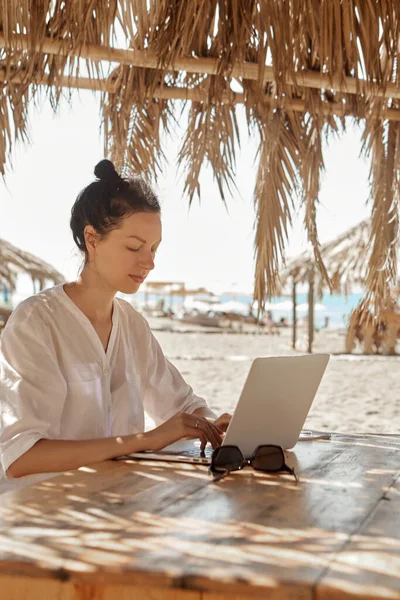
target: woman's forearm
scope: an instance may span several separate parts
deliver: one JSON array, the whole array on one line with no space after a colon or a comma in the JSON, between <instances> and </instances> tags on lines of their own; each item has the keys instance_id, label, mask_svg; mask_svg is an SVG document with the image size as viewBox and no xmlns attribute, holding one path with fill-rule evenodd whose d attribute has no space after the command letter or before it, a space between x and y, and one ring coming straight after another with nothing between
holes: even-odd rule
<instances>
[{"instance_id":1,"label":"woman's forearm","mask_svg":"<svg viewBox=\"0 0 400 600\"><path fill-rule=\"evenodd\" d=\"M57 440L41 439L10 466L7 471L8 475L15 478L33 474L58 472L72 470L101 461L140 451L147 449L146 432L134 435L86 440Z\"/></svg>"}]
</instances>

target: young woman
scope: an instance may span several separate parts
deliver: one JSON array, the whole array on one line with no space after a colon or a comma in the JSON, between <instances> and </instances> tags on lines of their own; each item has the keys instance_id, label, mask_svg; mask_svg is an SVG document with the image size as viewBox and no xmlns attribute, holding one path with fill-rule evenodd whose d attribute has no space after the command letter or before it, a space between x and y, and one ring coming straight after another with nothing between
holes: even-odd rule
<instances>
[{"instance_id":1,"label":"young woman","mask_svg":"<svg viewBox=\"0 0 400 600\"><path fill-rule=\"evenodd\" d=\"M50 288L22 302L13 313L3 333L0 344L0 479L16 479L27 475L59 472L143 450L158 450L182 438L201 438L203 448L209 441L214 448L221 443L221 435L229 423L230 415L223 415L217 419L204 400L196 396L173 365L166 359L146 320L124 300L115 297L118 291L128 294L135 294L154 266L155 256L161 240L160 205L154 192L141 178L121 179L110 161L103 160L95 168L96 181L87 186L78 196L72 210L70 223L75 243L85 256L84 267L78 280ZM156 421L156 429L144 433L144 411Z\"/></svg>"}]
</instances>

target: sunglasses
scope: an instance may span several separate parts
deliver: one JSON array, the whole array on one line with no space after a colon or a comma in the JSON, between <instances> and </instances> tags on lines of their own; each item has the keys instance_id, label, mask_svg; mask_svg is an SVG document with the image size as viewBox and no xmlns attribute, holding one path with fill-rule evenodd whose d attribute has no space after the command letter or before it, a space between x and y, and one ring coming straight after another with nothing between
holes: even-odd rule
<instances>
[{"instance_id":1,"label":"sunglasses","mask_svg":"<svg viewBox=\"0 0 400 600\"><path fill-rule=\"evenodd\" d=\"M250 466L255 470L267 472L274 472L285 471L291 473L295 478L298 483L298 478L294 470L285 463L285 459L284 452L281 446L273 445L259 445L253 453L251 459L245 459L242 453L238 447L233 445L218 446L213 453L210 467L210 471L214 476L215 480L219 480L228 475L231 471L240 470L246 466Z\"/></svg>"}]
</instances>

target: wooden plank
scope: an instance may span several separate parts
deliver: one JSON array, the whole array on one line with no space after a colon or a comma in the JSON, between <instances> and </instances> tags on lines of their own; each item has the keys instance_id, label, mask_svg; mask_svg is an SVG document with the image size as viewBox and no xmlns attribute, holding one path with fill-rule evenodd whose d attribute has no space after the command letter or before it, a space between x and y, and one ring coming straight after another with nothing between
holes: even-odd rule
<instances>
[{"instance_id":1,"label":"wooden plank","mask_svg":"<svg viewBox=\"0 0 400 600\"><path fill-rule=\"evenodd\" d=\"M23 599L38 600L202 600L200 592L173 590L164 590L160 588L133 587L121 585L100 585L65 583L48 579L1 576L1 600L19 600Z\"/></svg>"},{"instance_id":2,"label":"wooden plank","mask_svg":"<svg viewBox=\"0 0 400 600\"><path fill-rule=\"evenodd\" d=\"M164 462L126 461L106 461L64 473L56 477L22 489L0 495L0 508L10 508L14 510L16 505L24 507L28 504L41 510L45 504L47 515L50 510L57 510L60 506L65 507L79 502L86 503L96 501L109 505L125 502L126 498L150 488L154 488L157 483L180 483L187 484L187 478L179 473Z\"/></svg>"},{"instance_id":3,"label":"wooden plank","mask_svg":"<svg viewBox=\"0 0 400 600\"><path fill-rule=\"evenodd\" d=\"M148 97L169 100L177 100L203 102L209 102L209 94L207 89L199 88L191 88L168 86L156 86ZM83 89L115 93L116 89L113 81L108 79L81 77L59 76L57 80L57 85L71 89ZM338 102L329 102L313 108L313 114L328 116L332 115L364 117L364 113L354 112L352 108ZM290 99L285 97L281 102L280 106L286 111L291 111L303 113L307 112L310 108L302 99ZM400 109L385 108L380 112L372 115L368 114L368 118L390 120L400 122ZM219 98L222 103L232 104L245 103L245 94L231 91L222 94ZM21 71L11 74L4 68L0 70L0 82L9 81L15 84L25 81L24 75ZM54 82L47 74L35 75L34 84L48 86ZM262 100L266 106L271 105L271 101L266 95Z\"/></svg>"},{"instance_id":4,"label":"wooden plank","mask_svg":"<svg viewBox=\"0 0 400 600\"><path fill-rule=\"evenodd\" d=\"M336 436L330 441L299 443L288 459L300 474L300 483L296 486L290 475L272 475L256 473L249 468L214 484L204 467L182 463L114 462L101 463L0 497L0 574L32 578L39 577L76 585L84 584L100 586L120 585L199 592L208 600L238 596L261 596L276 600L313 598L313 588L330 566L334 558L375 507L382 495L382 488L390 484L399 467L400 436Z\"/></svg>"},{"instance_id":5,"label":"wooden plank","mask_svg":"<svg viewBox=\"0 0 400 600\"><path fill-rule=\"evenodd\" d=\"M322 577L316 588L316 600L341 600L349 597L372 600L383 598L393 599L400 599L400 475L396 480L388 490L383 492L377 505L361 526L351 537L349 541L345 546L336 556L329 569ZM387 466L383 464L380 470L385 470ZM376 474L371 469L371 475Z\"/></svg>"},{"instance_id":6,"label":"wooden plank","mask_svg":"<svg viewBox=\"0 0 400 600\"><path fill-rule=\"evenodd\" d=\"M31 600L250 600L265 599L265 595L261 596L235 595L195 592L187 590L165 590L158 588L135 587L120 585L109 585L99 586L87 584L75 584L59 582L49 579L36 579L6 576L2 576L1 600L19 600L27 598ZM269 600L280 600L279 590L267 599Z\"/></svg>"},{"instance_id":7,"label":"wooden plank","mask_svg":"<svg viewBox=\"0 0 400 600\"><path fill-rule=\"evenodd\" d=\"M96 61L104 61L146 68L160 69L160 60L158 55L150 50L122 49L91 44L78 44L75 48L71 47L71 41L45 37L35 46L34 51L43 54L76 57ZM381 88L369 81L348 76L338 77L333 73L325 73L310 71L300 71L294 78L289 75L286 76L286 83L298 87L325 89L359 96L363 93L370 97L393 98L400 98L400 89L396 84L388 81ZM220 61L214 58L202 57L177 57L173 64L165 66L167 71L178 70L192 73L220 75ZM223 75L230 78L240 78L257 81L260 76L259 64L252 62L245 61L235 63ZM28 36L21 34L12 35L12 43L7 43L4 35L0 33L0 47L7 51L14 50L32 51L32 44ZM264 81L275 81L275 75L273 67L269 65L263 65L262 76Z\"/></svg>"},{"instance_id":8,"label":"wooden plank","mask_svg":"<svg viewBox=\"0 0 400 600\"><path fill-rule=\"evenodd\" d=\"M131 562L129 547L124 546L124 534L130 528L136 535L146 529L146 525L132 526L132 520L123 516L144 507L155 512L209 484L209 479L205 470L196 465L180 465L178 469L173 463L146 461L108 461L63 474L55 479L0 496L0 573L26 574L32 577L49 576L65 579L75 572L86 581L99 581L99 571L110 567L105 579L116 582L127 579L130 584L142 585L149 580L147 573L131 572L125 578L121 570ZM152 577L153 584L173 588L176 582L175 574L157 572ZM113 539L107 546L107 530ZM185 476L190 469L192 477Z\"/></svg>"}]
</instances>

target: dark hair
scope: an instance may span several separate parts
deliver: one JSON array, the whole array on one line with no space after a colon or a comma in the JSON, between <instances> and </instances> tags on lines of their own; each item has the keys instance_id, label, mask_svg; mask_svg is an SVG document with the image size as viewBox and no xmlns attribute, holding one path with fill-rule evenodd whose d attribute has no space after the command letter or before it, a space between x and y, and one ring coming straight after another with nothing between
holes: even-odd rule
<instances>
[{"instance_id":1,"label":"dark hair","mask_svg":"<svg viewBox=\"0 0 400 600\"><path fill-rule=\"evenodd\" d=\"M71 213L70 225L76 245L87 255L87 251L84 236L84 230L87 225L92 225L97 232L104 236L117 227L122 219L137 212L147 212L160 213L161 209L158 198L152 189L141 176L136 175L125 179L117 173L112 162L105 159L97 164L94 170L97 180L91 183L80 192L72 208Z\"/></svg>"}]
</instances>

